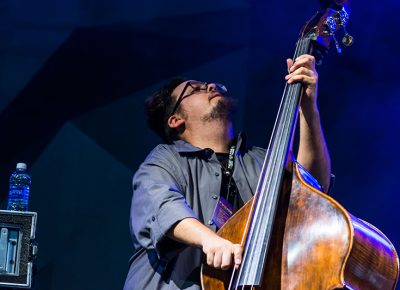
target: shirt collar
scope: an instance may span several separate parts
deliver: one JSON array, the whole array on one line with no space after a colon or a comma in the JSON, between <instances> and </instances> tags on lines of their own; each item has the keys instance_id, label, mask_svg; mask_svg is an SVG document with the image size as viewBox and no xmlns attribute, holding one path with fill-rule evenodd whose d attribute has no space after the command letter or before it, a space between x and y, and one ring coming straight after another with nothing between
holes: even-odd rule
<instances>
[{"instance_id":1,"label":"shirt collar","mask_svg":"<svg viewBox=\"0 0 400 290\"><path fill-rule=\"evenodd\" d=\"M209 148L204 148L204 149L196 147L189 143L183 140L176 140L172 142L177 152L180 153L199 153ZM236 140L236 148L243 149L246 145L246 141L247 137L245 133L241 132L237 135Z\"/></svg>"}]
</instances>

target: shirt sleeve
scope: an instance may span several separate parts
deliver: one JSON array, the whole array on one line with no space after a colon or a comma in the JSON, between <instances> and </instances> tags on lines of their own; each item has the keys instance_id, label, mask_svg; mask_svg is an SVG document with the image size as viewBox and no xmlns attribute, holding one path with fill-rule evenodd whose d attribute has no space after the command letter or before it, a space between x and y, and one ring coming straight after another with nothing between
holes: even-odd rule
<instances>
[{"instance_id":1,"label":"shirt sleeve","mask_svg":"<svg viewBox=\"0 0 400 290\"><path fill-rule=\"evenodd\" d=\"M130 224L134 242L136 241L140 246L148 250L155 249L159 258L163 260L168 260L175 256L185 245L167 238L166 234L174 224L186 218L197 218L197 217L187 203L181 191L182 186L179 181L179 175L177 163L171 153L164 149L156 148L139 168L133 178L133 193L130 217Z\"/></svg>"}]
</instances>

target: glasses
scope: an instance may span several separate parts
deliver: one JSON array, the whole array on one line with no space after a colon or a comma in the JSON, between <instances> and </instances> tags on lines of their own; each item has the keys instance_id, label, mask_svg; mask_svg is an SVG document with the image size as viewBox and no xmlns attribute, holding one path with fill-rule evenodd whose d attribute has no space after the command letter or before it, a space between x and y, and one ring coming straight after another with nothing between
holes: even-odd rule
<instances>
[{"instance_id":1,"label":"glasses","mask_svg":"<svg viewBox=\"0 0 400 290\"><path fill-rule=\"evenodd\" d=\"M207 82L189 81L188 81L184 87L181 93L177 99L176 103L170 115L171 116L175 113L183 99L192 95L203 91L207 92L210 87L211 91L215 91L220 93L225 94L227 93L227 89L225 85L218 83L212 83L208 84Z\"/></svg>"}]
</instances>

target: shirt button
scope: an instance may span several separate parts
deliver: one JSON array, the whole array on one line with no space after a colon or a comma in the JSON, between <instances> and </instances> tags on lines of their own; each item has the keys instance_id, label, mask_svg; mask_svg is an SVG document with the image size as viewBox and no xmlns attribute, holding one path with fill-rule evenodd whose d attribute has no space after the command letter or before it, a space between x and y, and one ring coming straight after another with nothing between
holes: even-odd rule
<instances>
[{"instance_id":1,"label":"shirt button","mask_svg":"<svg viewBox=\"0 0 400 290\"><path fill-rule=\"evenodd\" d=\"M215 195L212 195L213 200L214 199L218 199L218 196L214 194Z\"/></svg>"},{"instance_id":2,"label":"shirt button","mask_svg":"<svg viewBox=\"0 0 400 290\"><path fill-rule=\"evenodd\" d=\"M211 220L209 220L208 223L208 225L213 225L213 221Z\"/></svg>"},{"instance_id":3,"label":"shirt button","mask_svg":"<svg viewBox=\"0 0 400 290\"><path fill-rule=\"evenodd\" d=\"M153 223L155 221L155 217L153 215L152 219Z\"/></svg>"},{"instance_id":4,"label":"shirt button","mask_svg":"<svg viewBox=\"0 0 400 290\"><path fill-rule=\"evenodd\" d=\"M217 176L221 175L217 172L215 172L215 176L219 177Z\"/></svg>"}]
</instances>

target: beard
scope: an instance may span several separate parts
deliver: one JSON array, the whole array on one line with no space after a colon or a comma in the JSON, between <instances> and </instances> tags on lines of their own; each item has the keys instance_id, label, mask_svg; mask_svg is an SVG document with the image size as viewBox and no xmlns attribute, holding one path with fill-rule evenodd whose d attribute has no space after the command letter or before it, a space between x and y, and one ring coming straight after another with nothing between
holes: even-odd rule
<instances>
[{"instance_id":1,"label":"beard","mask_svg":"<svg viewBox=\"0 0 400 290\"><path fill-rule=\"evenodd\" d=\"M217 120L226 121L232 120L231 119L236 109L237 102L236 100L229 97L224 97L219 99L217 103L207 115L203 116L202 120L206 122Z\"/></svg>"}]
</instances>

